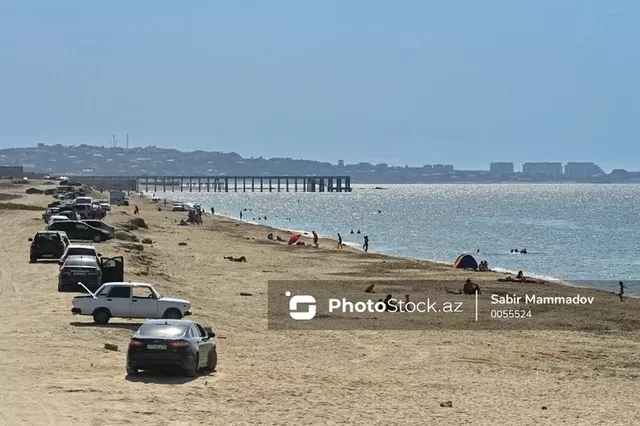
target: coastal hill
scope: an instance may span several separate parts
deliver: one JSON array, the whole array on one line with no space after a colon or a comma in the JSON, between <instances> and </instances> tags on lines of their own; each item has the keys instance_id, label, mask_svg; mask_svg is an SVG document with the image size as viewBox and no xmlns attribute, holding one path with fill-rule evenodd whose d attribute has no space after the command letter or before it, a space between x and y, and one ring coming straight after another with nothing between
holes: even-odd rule
<instances>
[{"instance_id":1,"label":"coastal hill","mask_svg":"<svg viewBox=\"0 0 640 426\"><path fill-rule=\"evenodd\" d=\"M128 176L159 175L190 176L247 175L349 175L355 183L426 183L449 182L597 182L601 183L620 182L640 182L640 172L629 172L619 169L607 174L602 173L597 166L592 165L593 173L579 175L563 173L561 163L528 163L534 165L555 166L559 173L513 172L513 163L492 163L491 170L456 170L453 165L433 164L420 167L392 166L384 163L374 164L363 162L355 164L346 164L340 159L336 165L326 162L287 158L244 158L235 152L227 153L201 150L189 152L152 146L131 148L94 146L88 145L71 146L39 144L33 147L0 149L0 166L24 166L25 171L30 171L57 174L103 176L107 175ZM592 163L568 163L582 165ZM511 167L498 167L494 169L494 165Z\"/></svg>"}]
</instances>

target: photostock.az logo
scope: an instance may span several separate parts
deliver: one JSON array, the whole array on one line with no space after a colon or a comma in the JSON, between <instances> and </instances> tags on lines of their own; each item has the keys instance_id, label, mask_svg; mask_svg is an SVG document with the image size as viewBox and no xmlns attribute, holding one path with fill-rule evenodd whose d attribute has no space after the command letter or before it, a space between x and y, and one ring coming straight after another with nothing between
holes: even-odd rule
<instances>
[{"instance_id":1,"label":"photostock.az logo","mask_svg":"<svg viewBox=\"0 0 640 426\"><path fill-rule=\"evenodd\" d=\"M316 300L313 296L309 295L297 295L292 297L289 302L289 313L292 319L297 320L310 320L314 318L316 314ZM307 305L307 311L298 311L298 305ZM285 294L287 297L291 297L291 292L286 290Z\"/></svg>"}]
</instances>

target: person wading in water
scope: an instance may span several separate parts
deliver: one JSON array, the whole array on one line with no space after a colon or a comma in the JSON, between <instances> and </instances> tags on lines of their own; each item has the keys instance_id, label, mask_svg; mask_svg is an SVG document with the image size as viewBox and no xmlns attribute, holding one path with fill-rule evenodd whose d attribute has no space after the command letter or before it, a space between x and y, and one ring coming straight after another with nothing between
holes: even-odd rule
<instances>
[{"instance_id":1,"label":"person wading in water","mask_svg":"<svg viewBox=\"0 0 640 426\"><path fill-rule=\"evenodd\" d=\"M619 282L620 290L620 291L618 295L621 301L623 301L624 289L628 289L627 288L623 283L622 281Z\"/></svg>"}]
</instances>

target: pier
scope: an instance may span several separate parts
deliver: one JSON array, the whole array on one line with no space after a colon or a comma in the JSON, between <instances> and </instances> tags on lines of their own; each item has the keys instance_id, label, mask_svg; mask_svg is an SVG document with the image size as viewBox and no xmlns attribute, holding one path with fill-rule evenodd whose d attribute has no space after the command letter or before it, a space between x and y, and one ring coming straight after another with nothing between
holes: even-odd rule
<instances>
[{"instance_id":1,"label":"pier","mask_svg":"<svg viewBox=\"0 0 640 426\"><path fill-rule=\"evenodd\" d=\"M352 192L350 176L223 176L83 176L81 180L91 185L92 181L101 182L103 186L107 186L109 181L135 180L137 184L137 190L147 192L285 192Z\"/></svg>"}]
</instances>

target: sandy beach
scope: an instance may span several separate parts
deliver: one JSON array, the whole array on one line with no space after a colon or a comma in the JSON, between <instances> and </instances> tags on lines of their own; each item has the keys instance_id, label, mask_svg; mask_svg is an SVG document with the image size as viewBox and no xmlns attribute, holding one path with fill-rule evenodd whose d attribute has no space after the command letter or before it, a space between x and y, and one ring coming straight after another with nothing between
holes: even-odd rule
<instances>
[{"instance_id":1,"label":"sandy beach","mask_svg":"<svg viewBox=\"0 0 640 426\"><path fill-rule=\"evenodd\" d=\"M5 184L0 189L0 309L4 334L0 342L0 425L233 425L334 424L609 425L640 424L640 409L636 399L640 373L639 299L620 301L616 295L595 289L580 289L579 294L599 300L593 309L576 309L563 316L545 314L545 330L466 330L455 325L440 329L416 330L269 330L267 320L267 282L271 280L431 280L462 284L469 277L483 288L482 303L488 303L490 295L522 291L521 284L496 281L505 275L457 270L441 264L389 257L348 248L338 250L334 241L320 239L320 247L288 246L265 239L268 232L284 236L283 232L218 216L204 215L202 226L180 226L175 223L187 214L160 210L147 199L132 198L149 228L132 231L136 236L154 240L142 250L125 249L117 239L98 244L103 256L125 255L125 279L152 283L162 294L189 299L194 306L192 319L211 326L218 336L218 371L189 380L178 375L161 376L144 373L131 379L125 375L126 344L142 321L115 318L106 326L96 326L90 318L70 314L72 293L57 293L57 263L28 263L29 238L44 227L41 216L50 196L23 194L28 186ZM574 296L577 289L552 283L536 285L535 294L546 296ZM104 221L117 227L133 217L133 209L114 208ZM246 256L247 263L225 261L224 256ZM104 350L105 342L120 346L117 352ZM365 286L355 282L354 291L361 292ZM451 407L440 405L451 400Z\"/></svg>"}]
</instances>

